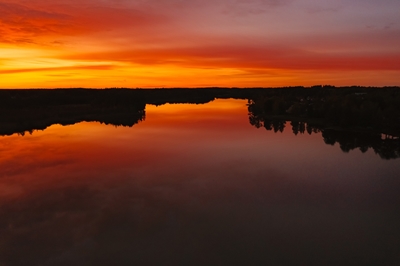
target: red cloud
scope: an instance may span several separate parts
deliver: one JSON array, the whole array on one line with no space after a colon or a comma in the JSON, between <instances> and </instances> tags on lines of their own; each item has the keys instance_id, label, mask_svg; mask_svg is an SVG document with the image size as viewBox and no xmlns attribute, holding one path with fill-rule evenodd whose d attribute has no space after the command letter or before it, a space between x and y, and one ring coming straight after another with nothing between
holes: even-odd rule
<instances>
[{"instance_id":1,"label":"red cloud","mask_svg":"<svg viewBox=\"0 0 400 266\"><path fill-rule=\"evenodd\" d=\"M163 16L144 13L138 10L96 5L92 3L88 5L51 5L41 5L37 2L24 5L13 3L4 3L0 2L0 42L13 43L40 43L42 39L53 39L58 37L76 35L85 35L95 32L108 31L114 29L121 29L128 27L139 28L148 25L153 25L159 23L164 20Z\"/></svg>"},{"instance_id":2,"label":"red cloud","mask_svg":"<svg viewBox=\"0 0 400 266\"><path fill-rule=\"evenodd\" d=\"M0 41L4 42L19 43L34 43L36 37L46 35L56 35L61 33L59 32L69 33L74 30L71 26L72 17L65 14L55 12L51 12L29 8L21 5L8 3L0 3L0 23L2 34Z\"/></svg>"}]
</instances>

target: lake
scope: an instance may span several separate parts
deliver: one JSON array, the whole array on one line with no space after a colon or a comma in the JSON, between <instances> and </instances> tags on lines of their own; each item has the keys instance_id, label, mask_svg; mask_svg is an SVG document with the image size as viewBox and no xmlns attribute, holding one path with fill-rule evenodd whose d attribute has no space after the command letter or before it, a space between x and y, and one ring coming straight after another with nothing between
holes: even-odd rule
<instances>
[{"instance_id":1,"label":"lake","mask_svg":"<svg viewBox=\"0 0 400 266\"><path fill-rule=\"evenodd\" d=\"M400 261L400 159L385 159L373 148L347 150L336 143L329 143L324 132L314 129L295 131L292 122L284 122L278 131L249 123L248 100L219 99L206 104L183 104L147 105L144 120L130 127L116 126L93 122L85 122L64 126L55 124L42 130L0 137L0 265L271 265L397 265Z\"/></svg>"}]
</instances>

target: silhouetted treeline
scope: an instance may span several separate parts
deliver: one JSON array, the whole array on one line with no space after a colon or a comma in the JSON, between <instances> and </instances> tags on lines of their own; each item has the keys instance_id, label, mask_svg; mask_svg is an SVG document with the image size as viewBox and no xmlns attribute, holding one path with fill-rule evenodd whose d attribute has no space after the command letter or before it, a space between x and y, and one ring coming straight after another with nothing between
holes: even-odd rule
<instances>
[{"instance_id":1,"label":"silhouetted treeline","mask_svg":"<svg viewBox=\"0 0 400 266\"><path fill-rule=\"evenodd\" d=\"M126 98L127 90L96 90L74 89L72 90L4 90L0 91L0 135L10 135L16 133L24 134L36 130L42 130L54 124L58 124L67 125L85 121L89 122L94 121L117 126L131 126L145 119L145 101L141 98L134 95Z\"/></svg>"},{"instance_id":2,"label":"silhouetted treeline","mask_svg":"<svg viewBox=\"0 0 400 266\"><path fill-rule=\"evenodd\" d=\"M400 89L396 87L392 88L364 88L360 87L340 88L334 88L330 87L314 87L306 89L271 90L249 99L249 111L254 116L278 116L287 120L317 121L327 126L346 127L354 128L359 127L396 135L400 134Z\"/></svg>"},{"instance_id":3,"label":"silhouetted treeline","mask_svg":"<svg viewBox=\"0 0 400 266\"><path fill-rule=\"evenodd\" d=\"M144 108L133 108L121 106L109 107L102 107L96 108L92 106L80 105L76 105L72 106L64 106L29 109L19 109L9 110L3 113L4 109L0 109L0 135L11 135L17 133L23 135L27 132L31 132L35 130L43 130L50 126L55 124L70 125L81 122L97 122L118 126L126 126L131 127L136 124L145 119L145 112Z\"/></svg>"},{"instance_id":4,"label":"silhouetted treeline","mask_svg":"<svg viewBox=\"0 0 400 266\"><path fill-rule=\"evenodd\" d=\"M89 89L19 90L0 90L0 135L6 135L39 129L43 129L52 124L71 124L83 121L98 121L104 123L116 125L131 126L145 118L145 104L161 105L167 103L188 103L199 104L206 103L218 98L249 99L249 105L250 119L265 119L270 116L283 117L287 120L314 121L326 126L361 127L374 130L374 132L399 135L400 129L400 88L396 87L373 88L355 87L345 87L337 88L327 85L322 86L305 87L269 88L210 88L188 89L179 88L173 89L105 89L101 90ZM278 123L273 127L283 131L283 125Z\"/></svg>"},{"instance_id":5,"label":"silhouetted treeline","mask_svg":"<svg viewBox=\"0 0 400 266\"><path fill-rule=\"evenodd\" d=\"M230 89L216 88L194 89L120 89L105 89L101 90L91 89L59 89L49 90L43 89L21 90L0 90L0 135L10 135L16 133L22 134L36 130L44 129L53 124L67 125L85 121L93 121L120 126L132 126L145 118L145 104L161 105L167 103L186 103L201 104L209 102L217 98L231 98L244 99L260 93L261 89Z\"/></svg>"},{"instance_id":6,"label":"silhouetted treeline","mask_svg":"<svg viewBox=\"0 0 400 266\"><path fill-rule=\"evenodd\" d=\"M0 90L0 108L25 108L53 106L74 105L107 106L123 105L136 106L137 104L142 105L143 103L159 105L167 103L198 103L198 104L210 102L216 98L237 98L246 99L262 92L262 89L239 89L215 88L193 89L124 89L55 89L51 90L45 89L19 90Z\"/></svg>"}]
</instances>

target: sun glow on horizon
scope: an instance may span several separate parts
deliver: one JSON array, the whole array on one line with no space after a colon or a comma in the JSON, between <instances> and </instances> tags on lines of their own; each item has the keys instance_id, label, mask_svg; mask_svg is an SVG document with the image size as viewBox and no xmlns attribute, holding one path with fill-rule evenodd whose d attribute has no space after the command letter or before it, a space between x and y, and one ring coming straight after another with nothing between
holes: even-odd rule
<instances>
[{"instance_id":1,"label":"sun glow on horizon","mask_svg":"<svg viewBox=\"0 0 400 266\"><path fill-rule=\"evenodd\" d=\"M176 0L160 2L154 0L138 1L89 0L81 4L74 0L61 0L56 3L50 3L44 0L16 0L12 1L0 1L0 88L64 88L81 87L94 88L117 87L142 88L165 87L271 87L321 84L378 86L400 85L400 20L396 11L400 9L400 3L388 0L365 3L360 0L351 1L343 0L337 1L329 0L321 3L311 0L294 1L217 0L212 3L201 1L182 2Z\"/></svg>"}]
</instances>

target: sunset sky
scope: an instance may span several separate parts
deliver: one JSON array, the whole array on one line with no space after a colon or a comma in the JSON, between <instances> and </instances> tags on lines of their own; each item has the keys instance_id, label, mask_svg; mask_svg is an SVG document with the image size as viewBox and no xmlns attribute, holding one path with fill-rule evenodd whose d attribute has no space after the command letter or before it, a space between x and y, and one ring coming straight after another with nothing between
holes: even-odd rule
<instances>
[{"instance_id":1,"label":"sunset sky","mask_svg":"<svg viewBox=\"0 0 400 266\"><path fill-rule=\"evenodd\" d=\"M381 86L400 85L400 0L190 0L7 0L0 0L0 88L143 87L200 87L217 86L240 87L258 86L271 87L320 84Z\"/></svg>"}]
</instances>

